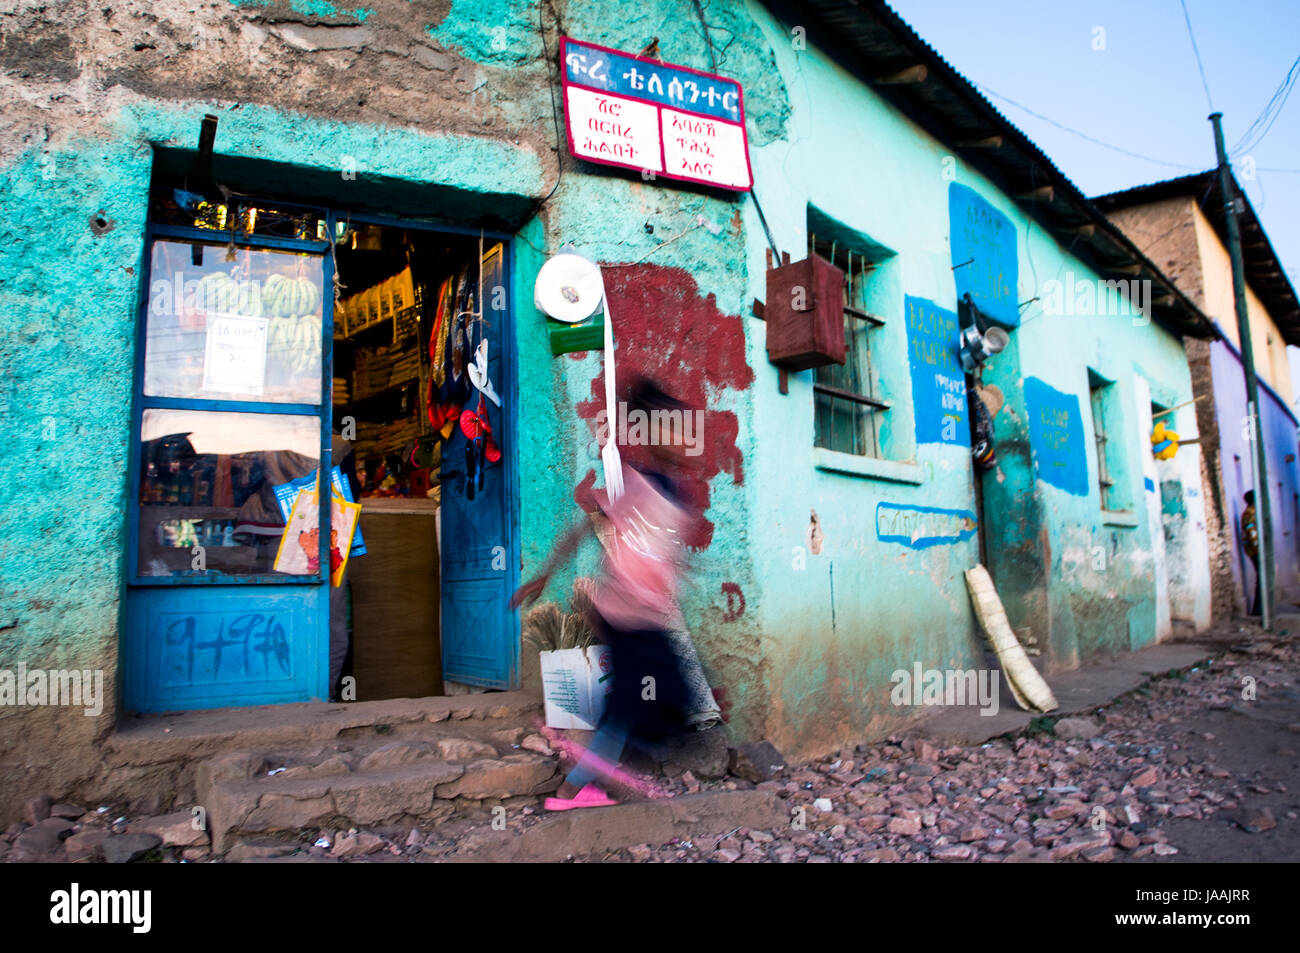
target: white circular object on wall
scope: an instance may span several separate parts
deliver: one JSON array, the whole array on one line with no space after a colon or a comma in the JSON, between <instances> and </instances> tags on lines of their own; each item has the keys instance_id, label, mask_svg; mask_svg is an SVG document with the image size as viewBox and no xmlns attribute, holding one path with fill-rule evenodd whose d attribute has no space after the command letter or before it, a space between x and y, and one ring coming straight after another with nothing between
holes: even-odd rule
<instances>
[{"instance_id":1,"label":"white circular object on wall","mask_svg":"<svg viewBox=\"0 0 1300 953\"><path fill-rule=\"evenodd\" d=\"M535 285L534 301L537 308L556 320L567 323L577 323L589 317L600 307L603 288L599 266L578 254L561 252L548 260L539 271Z\"/></svg>"}]
</instances>

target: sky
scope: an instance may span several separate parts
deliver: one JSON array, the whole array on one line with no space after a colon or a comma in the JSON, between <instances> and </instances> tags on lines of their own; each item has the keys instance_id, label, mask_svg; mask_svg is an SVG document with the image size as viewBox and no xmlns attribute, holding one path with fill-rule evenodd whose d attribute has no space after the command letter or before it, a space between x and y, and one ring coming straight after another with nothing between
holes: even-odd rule
<instances>
[{"instance_id":1,"label":"sky","mask_svg":"<svg viewBox=\"0 0 1300 953\"><path fill-rule=\"evenodd\" d=\"M1300 2L1296 0L1184 0L1206 78L1203 84L1181 0L952 0L888 0L899 15L1040 148L1085 195L1095 196L1216 166L1210 107L1223 113L1224 136L1234 168L1294 287L1300 288L1300 92L1293 91L1265 137L1247 151L1234 155L1234 148L1281 85L1300 53Z\"/></svg>"}]
</instances>

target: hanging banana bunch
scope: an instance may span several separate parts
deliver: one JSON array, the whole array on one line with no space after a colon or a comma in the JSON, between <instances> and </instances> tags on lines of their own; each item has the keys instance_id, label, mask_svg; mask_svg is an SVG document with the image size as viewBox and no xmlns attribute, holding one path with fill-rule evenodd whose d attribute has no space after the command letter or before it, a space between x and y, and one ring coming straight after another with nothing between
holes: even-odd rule
<instances>
[{"instance_id":1,"label":"hanging banana bunch","mask_svg":"<svg viewBox=\"0 0 1300 953\"><path fill-rule=\"evenodd\" d=\"M198 284L196 305L203 311L260 317L263 313L262 296L256 281L240 281L225 272L216 272L204 276Z\"/></svg>"},{"instance_id":2,"label":"hanging banana bunch","mask_svg":"<svg viewBox=\"0 0 1300 953\"><path fill-rule=\"evenodd\" d=\"M320 303L320 294L315 284L307 277L289 278L276 274L267 279L262 289L261 300L263 311L270 320L268 328L268 351L296 375L319 365L321 320L317 310Z\"/></svg>"}]
</instances>

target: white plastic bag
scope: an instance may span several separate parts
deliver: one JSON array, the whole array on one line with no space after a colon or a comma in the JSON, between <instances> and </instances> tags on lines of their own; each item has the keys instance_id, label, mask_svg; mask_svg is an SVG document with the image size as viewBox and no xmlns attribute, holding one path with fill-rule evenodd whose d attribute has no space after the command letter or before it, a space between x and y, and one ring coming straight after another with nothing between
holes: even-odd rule
<instances>
[{"instance_id":1,"label":"white plastic bag","mask_svg":"<svg viewBox=\"0 0 1300 953\"><path fill-rule=\"evenodd\" d=\"M605 709L606 697L612 686L612 667L609 646L593 645L584 650L576 648L541 652L539 656L546 724L549 728L594 730Z\"/></svg>"}]
</instances>

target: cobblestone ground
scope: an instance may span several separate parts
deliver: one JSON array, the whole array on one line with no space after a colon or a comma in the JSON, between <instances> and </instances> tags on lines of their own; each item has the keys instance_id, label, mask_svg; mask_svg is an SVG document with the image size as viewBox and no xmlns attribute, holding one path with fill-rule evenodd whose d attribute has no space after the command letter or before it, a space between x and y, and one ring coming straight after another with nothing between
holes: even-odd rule
<instances>
[{"instance_id":1,"label":"cobblestone ground","mask_svg":"<svg viewBox=\"0 0 1300 953\"><path fill-rule=\"evenodd\" d=\"M759 785L733 777L698 782L689 772L664 782L673 793L760 788L777 793L790 822L770 830L747 829L572 858L574 862L1081 862L1292 861L1300 858L1300 689L1300 632L1271 634L1238 622L1208 635L1212 661L1189 671L1165 673L1105 706L1073 717L1039 717L1024 731L970 747L941 747L919 735L859 745L812 763L788 765ZM107 838L109 832L135 831L117 805L87 811L74 805L46 804L46 822L13 824L0 838L0 860L91 859L207 862L212 859L205 833L193 831L188 813L153 819L163 828ZM230 862L264 859L403 863L448 860L490 828L490 804L428 829L304 832L293 842L240 842L225 859ZM511 828L535 826L545 815L535 797L497 802L509 812Z\"/></svg>"},{"instance_id":2,"label":"cobblestone ground","mask_svg":"<svg viewBox=\"0 0 1300 953\"><path fill-rule=\"evenodd\" d=\"M1290 633L1275 637L1239 623L1220 633L1214 661L1186 673L1170 672L1084 717L1038 719L1023 733L972 747L937 747L923 740L892 739L841 751L818 762L789 767L761 786L777 791L790 809L791 825L775 830L738 829L726 835L666 845L641 845L585 860L660 862L1068 862L1294 860L1300 857L1300 693L1296 686L1300 639Z\"/></svg>"}]
</instances>

